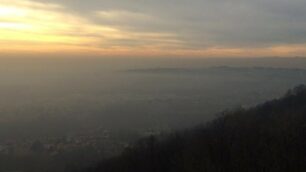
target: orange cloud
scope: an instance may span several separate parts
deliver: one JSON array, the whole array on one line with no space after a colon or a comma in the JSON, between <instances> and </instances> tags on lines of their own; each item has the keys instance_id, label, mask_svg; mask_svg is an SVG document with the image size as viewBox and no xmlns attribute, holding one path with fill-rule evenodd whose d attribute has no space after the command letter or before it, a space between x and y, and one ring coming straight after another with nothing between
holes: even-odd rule
<instances>
[{"instance_id":1,"label":"orange cloud","mask_svg":"<svg viewBox=\"0 0 306 172\"><path fill-rule=\"evenodd\" d=\"M128 40L140 42L145 41L151 41L152 46L161 46L164 44L171 44L178 41L176 40L174 35L163 33L140 33L132 32L105 25L99 25L79 16L70 14L65 7L55 4L46 4L34 2L26 0L0 0L0 41L1 47L0 52L19 51L47 52L58 51L71 51L72 49L75 51L92 50L104 52L108 52L111 50L122 48L122 52L131 47L131 45L125 45L123 40ZM106 47L110 49L105 50ZM120 17L120 15L115 16Z\"/></svg>"},{"instance_id":2,"label":"orange cloud","mask_svg":"<svg viewBox=\"0 0 306 172\"><path fill-rule=\"evenodd\" d=\"M139 32L127 30L109 25L98 24L84 17L69 13L69 9L58 4L46 3L40 3L29 0L0 0L0 54L47 54L72 54L92 56L163 56L226 57L271 56L297 56L306 53L306 45L289 45L275 46L263 48L236 48L218 47L218 46L194 49L188 48L188 42L181 41L178 35L174 33L152 32ZM93 15L108 20L122 20L126 21L133 20L157 20L156 18L139 13L124 11L112 10L114 11L103 11L93 12Z\"/></svg>"}]
</instances>

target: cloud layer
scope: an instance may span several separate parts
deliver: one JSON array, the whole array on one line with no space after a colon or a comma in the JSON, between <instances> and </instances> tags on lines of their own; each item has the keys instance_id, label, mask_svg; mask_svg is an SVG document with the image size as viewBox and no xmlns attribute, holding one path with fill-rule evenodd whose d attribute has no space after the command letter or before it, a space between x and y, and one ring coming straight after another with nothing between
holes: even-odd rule
<instances>
[{"instance_id":1,"label":"cloud layer","mask_svg":"<svg viewBox=\"0 0 306 172\"><path fill-rule=\"evenodd\" d=\"M56 0L0 0L0 43L3 51L12 51L21 49L31 51L67 51L72 52L81 51L111 55L151 55L214 56L302 56L306 51L306 1L302 0L197 0L190 1L184 0L118 0L114 1L104 0L68 0L64 1Z\"/></svg>"}]
</instances>

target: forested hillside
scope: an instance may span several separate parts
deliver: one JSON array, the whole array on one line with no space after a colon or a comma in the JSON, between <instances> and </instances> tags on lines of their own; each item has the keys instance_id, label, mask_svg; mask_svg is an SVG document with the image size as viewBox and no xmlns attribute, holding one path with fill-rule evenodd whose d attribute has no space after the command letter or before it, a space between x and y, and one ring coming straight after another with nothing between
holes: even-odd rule
<instances>
[{"instance_id":1,"label":"forested hillside","mask_svg":"<svg viewBox=\"0 0 306 172\"><path fill-rule=\"evenodd\" d=\"M239 109L223 112L220 117L213 121L202 126L196 127L187 131L181 131L171 135L163 136L152 136L139 141L133 146L126 149L122 155L100 163L95 167L86 171L95 172L205 172L229 172L246 171L251 172L255 171L268 172L293 171L306 171L306 87L302 85L288 91L286 95L281 98L270 101L249 109Z\"/></svg>"}]
</instances>

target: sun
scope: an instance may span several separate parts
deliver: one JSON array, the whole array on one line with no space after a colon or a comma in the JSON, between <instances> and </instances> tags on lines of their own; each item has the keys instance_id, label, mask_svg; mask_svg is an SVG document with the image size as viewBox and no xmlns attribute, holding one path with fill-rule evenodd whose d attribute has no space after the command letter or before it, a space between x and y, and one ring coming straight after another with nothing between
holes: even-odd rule
<instances>
[{"instance_id":1,"label":"sun","mask_svg":"<svg viewBox=\"0 0 306 172\"><path fill-rule=\"evenodd\" d=\"M8 6L0 5L0 29L3 30L25 30L32 29L31 25L24 23L19 20L22 18L26 18L27 14L27 11L21 8L10 6Z\"/></svg>"},{"instance_id":2,"label":"sun","mask_svg":"<svg viewBox=\"0 0 306 172\"><path fill-rule=\"evenodd\" d=\"M17 7L8 6L0 5L0 18L7 17L22 17L26 16L26 11Z\"/></svg>"}]
</instances>

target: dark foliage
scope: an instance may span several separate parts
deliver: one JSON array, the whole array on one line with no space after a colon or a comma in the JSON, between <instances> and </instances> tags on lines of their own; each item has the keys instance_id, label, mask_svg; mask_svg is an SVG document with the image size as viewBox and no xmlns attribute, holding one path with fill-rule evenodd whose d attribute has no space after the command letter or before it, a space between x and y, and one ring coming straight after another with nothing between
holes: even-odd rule
<instances>
[{"instance_id":1,"label":"dark foliage","mask_svg":"<svg viewBox=\"0 0 306 172\"><path fill-rule=\"evenodd\" d=\"M141 140L131 148L127 149L122 155L101 163L96 167L87 171L96 172L207 172L235 172L240 171L255 172L306 171L306 86L299 86L294 89L289 91L283 98L270 101L253 108L247 109L238 109L234 111L224 112L221 117L206 125L197 127L188 131L180 132L166 137L151 137Z\"/></svg>"}]
</instances>

